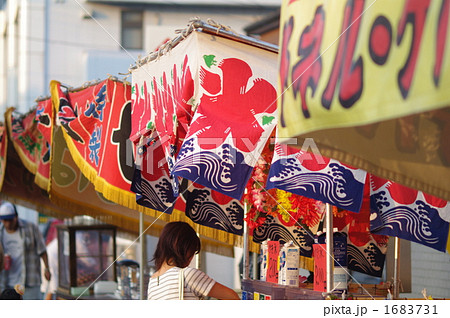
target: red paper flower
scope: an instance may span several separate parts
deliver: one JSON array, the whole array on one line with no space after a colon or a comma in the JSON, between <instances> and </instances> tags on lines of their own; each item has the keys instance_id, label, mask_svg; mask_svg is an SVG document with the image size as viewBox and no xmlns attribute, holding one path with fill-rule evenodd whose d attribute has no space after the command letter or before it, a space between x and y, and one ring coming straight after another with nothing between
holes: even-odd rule
<instances>
[{"instance_id":1,"label":"red paper flower","mask_svg":"<svg viewBox=\"0 0 450 318\"><path fill-rule=\"evenodd\" d=\"M246 203L247 203L248 207L247 217L245 219L248 223L250 229L252 230L262 225L266 219L266 215L273 213L272 209L276 204L275 195L276 189L265 190L264 186L266 183L268 175L269 165L272 159L273 153L269 148L270 143L267 143L258 161L246 186L246 191L243 198Z\"/></svg>"},{"instance_id":2,"label":"red paper flower","mask_svg":"<svg viewBox=\"0 0 450 318\"><path fill-rule=\"evenodd\" d=\"M263 225L266 219L265 215L258 212L254 209L250 209L247 213L245 218L244 219L247 223L249 227L251 236L255 229Z\"/></svg>"},{"instance_id":3,"label":"red paper flower","mask_svg":"<svg viewBox=\"0 0 450 318\"><path fill-rule=\"evenodd\" d=\"M320 221L322 214L316 203L316 200L305 197L281 190L277 190L278 214L278 218L283 225L288 226L295 226L293 225L301 226L305 225L308 227L312 227Z\"/></svg>"},{"instance_id":4,"label":"red paper flower","mask_svg":"<svg viewBox=\"0 0 450 318\"><path fill-rule=\"evenodd\" d=\"M322 217L322 212L319 210L315 199L313 199L297 195L292 195L291 200L293 208L297 210L297 217L301 219L303 224L304 224L311 228L319 223Z\"/></svg>"}]
</instances>

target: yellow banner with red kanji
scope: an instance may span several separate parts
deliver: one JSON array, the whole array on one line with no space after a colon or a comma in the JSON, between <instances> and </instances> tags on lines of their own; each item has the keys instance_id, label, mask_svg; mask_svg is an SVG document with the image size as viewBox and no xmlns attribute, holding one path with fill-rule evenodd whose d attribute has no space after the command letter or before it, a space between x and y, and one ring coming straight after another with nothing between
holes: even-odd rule
<instances>
[{"instance_id":1,"label":"yellow banner with red kanji","mask_svg":"<svg viewBox=\"0 0 450 318\"><path fill-rule=\"evenodd\" d=\"M448 1L414 0L375 0L294 1L284 0L280 28L280 91L284 94L279 98L281 131L291 135L327 128L370 123L433 109L448 105L450 101L450 59L448 23Z\"/></svg>"},{"instance_id":2,"label":"yellow banner with red kanji","mask_svg":"<svg viewBox=\"0 0 450 318\"><path fill-rule=\"evenodd\" d=\"M450 144L444 142L450 122L450 67L450 43L449 21L450 1L422 0L321 0L309 1L283 0L280 27L279 80L278 87L279 137L297 137L297 143L302 143L305 138L313 138L322 154L388 179L450 201Z\"/></svg>"}]
</instances>

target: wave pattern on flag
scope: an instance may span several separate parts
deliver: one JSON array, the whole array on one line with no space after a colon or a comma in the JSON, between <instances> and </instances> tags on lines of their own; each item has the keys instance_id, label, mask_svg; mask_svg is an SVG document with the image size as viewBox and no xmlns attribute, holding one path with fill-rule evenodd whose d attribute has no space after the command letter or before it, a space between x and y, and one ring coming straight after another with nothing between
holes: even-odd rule
<instances>
[{"instance_id":1,"label":"wave pattern on flag","mask_svg":"<svg viewBox=\"0 0 450 318\"><path fill-rule=\"evenodd\" d=\"M371 276L382 277L387 249L388 236L372 233L370 230L370 210L369 185L367 180L364 189L364 196L360 212L358 213L344 210L334 207L333 210L333 226L337 228L339 232L343 232L347 234L347 265L348 269L363 273Z\"/></svg>"},{"instance_id":2,"label":"wave pattern on flag","mask_svg":"<svg viewBox=\"0 0 450 318\"><path fill-rule=\"evenodd\" d=\"M230 233L242 236L243 232L244 207L242 202L188 180L184 179L181 185L181 194L178 200L185 200L185 213L193 222Z\"/></svg>"},{"instance_id":3,"label":"wave pattern on flag","mask_svg":"<svg viewBox=\"0 0 450 318\"><path fill-rule=\"evenodd\" d=\"M162 212L171 214L173 207L173 203L176 199L173 192L166 159L157 133L155 131L147 137L143 136L138 140L138 144L135 145L136 151L135 159L136 167L134 172L134 176L132 181L131 190L136 193L136 202L140 205Z\"/></svg>"},{"instance_id":4,"label":"wave pattern on flag","mask_svg":"<svg viewBox=\"0 0 450 318\"><path fill-rule=\"evenodd\" d=\"M300 247L300 255L306 257L312 257L312 245L314 242L314 234L305 227L293 225L294 226L285 226L278 218L271 215L268 215L263 225L253 230L253 241L257 243L261 243L266 240L278 241L282 244L292 241Z\"/></svg>"},{"instance_id":5,"label":"wave pattern on flag","mask_svg":"<svg viewBox=\"0 0 450 318\"><path fill-rule=\"evenodd\" d=\"M424 193L420 191L408 188L393 182L372 175L370 176L371 186L371 209L373 214L371 217L371 231L374 233L394 236L428 246L440 251L445 252L449 235L450 213L450 203L446 201Z\"/></svg>"},{"instance_id":6,"label":"wave pattern on flag","mask_svg":"<svg viewBox=\"0 0 450 318\"><path fill-rule=\"evenodd\" d=\"M239 49L242 44L227 39L217 38L213 47L209 43L209 36L198 34L199 50L203 56L199 58L199 68L200 86L195 99L198 103L195 115L189 127L189 131L178 155L173 174L190 180L236 199L240 200L255 163L274 127L276 115L276 92L274 86L275 80L270 65L275 65L276 54L250 47L244 51Z\"/></svg>"},{"instance_id":7,"label":"wave pattern on flag","mask_svg":"<svg viewBox=\"0 0 450 318\"><path fill-rule=\"evenodd\" d=\"M272 163L270 168L267 189L276 188L332 204L343 209L355 212L359 212L362 201L364 185L366 177L366 172L360 169L355 169L341 163L336 160L324 157L319 154L299 150L284 144L276 143Z\"/></svg>"}]
</instances>

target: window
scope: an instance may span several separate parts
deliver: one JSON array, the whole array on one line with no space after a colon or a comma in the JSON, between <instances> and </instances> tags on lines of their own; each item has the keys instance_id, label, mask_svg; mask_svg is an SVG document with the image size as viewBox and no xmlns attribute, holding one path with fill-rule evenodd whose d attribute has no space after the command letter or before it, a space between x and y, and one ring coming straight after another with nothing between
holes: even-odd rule
<instances>
[{"instance_id":1,"label":"window","mask_svg":"<svg viewBox=\"0 0 450 318\"><path fill-rule=\"evenodd\" d=\"M142 12L138 11L123 11L121 18L122 28L121 37L122 47L125 49L134 49L138 50L143 49L143 16Z\"/></svg>"}]
</instances>

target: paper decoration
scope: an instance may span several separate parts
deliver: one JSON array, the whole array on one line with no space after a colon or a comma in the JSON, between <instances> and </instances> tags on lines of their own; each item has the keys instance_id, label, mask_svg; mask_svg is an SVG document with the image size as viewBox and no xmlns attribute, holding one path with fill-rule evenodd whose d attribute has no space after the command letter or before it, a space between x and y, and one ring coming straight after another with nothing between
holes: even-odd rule
<instances>
[{"instance_id":1,"label":"paper decoration","mask_svg":"<svg viewBox=\"0 0 450 318\"><path fill-rule=\"evenodd\" d=\"M313 290L315 291L326 292L326 285L327 287L326 280L327 276L326 275L327 272L326 267L326 244L313 244L314 262L314 285Z\"/></svg>"},{"instance_id":2,"label":"paper decoration","mask_svg":"<svg viewBox=\"0 0 450 318\"><path fill-rule=\"evenodd\" d=\"M279 260L280 242L276 241L269 241L268 244L268 257L267 272L266 281L269 282L278 284L278 264Z\"/></svg>"}]
</instances>

